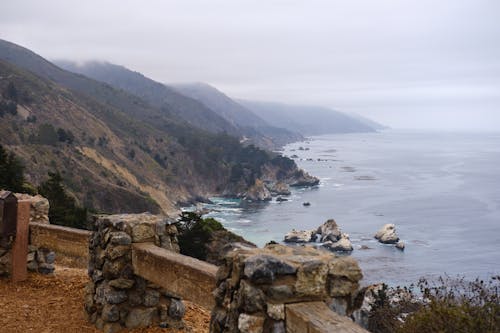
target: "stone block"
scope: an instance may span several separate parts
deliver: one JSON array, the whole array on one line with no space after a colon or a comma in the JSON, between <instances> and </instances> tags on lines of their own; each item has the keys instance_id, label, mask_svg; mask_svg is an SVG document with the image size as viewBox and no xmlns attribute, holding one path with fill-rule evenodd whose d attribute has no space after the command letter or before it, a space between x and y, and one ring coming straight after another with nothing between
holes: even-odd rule
<instances>
[{"instance_id":1,"label":"stone block","mask_svg":"<svg viewBox=\"0 0 500 333\"><path fill-rule=\"evenodd\" d=\"M238 322L238 328L241 333L262 333L265 319L262 315L250 315L243 313L239 315Z\"/></svg>"},{"instance_id":2,"label":"stone block","mask_svg":"<svg viewBox=\"0 0 500 333\"><path fill-rule=\"evenodd\" d=\"M155 316L157 313L157 308L134 308L130 310L125 322L125 327L130 328L147 327L151 325Z\"/></svg>"}]
</instances>

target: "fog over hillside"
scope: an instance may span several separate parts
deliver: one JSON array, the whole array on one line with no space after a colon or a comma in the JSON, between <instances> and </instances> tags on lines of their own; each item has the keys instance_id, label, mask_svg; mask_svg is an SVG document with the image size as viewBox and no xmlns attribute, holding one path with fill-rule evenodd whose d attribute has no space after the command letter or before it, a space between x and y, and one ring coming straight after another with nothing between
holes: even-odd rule
<instances>
[{"instance_id":1,"label":"fog over hillside","mask_svg":"<svg viewBox=\"0 0 500 333\"><path fill-rule=\"evenodd\" d=\"M261 2L220 0L207 2L198 0L172 1L126 2L116 0L75 2L20 0L2 2L0 13L0 38L23 45L51 59L89 60L97 58L132 68L159 82L205 82L236 98L322 106L348 112L354 112L392 127L412 128L481 129L500 129L500 10L500 2L488 0L399 1L387 0L325 1L269 1Z\"/></svg>"}]
</instances>

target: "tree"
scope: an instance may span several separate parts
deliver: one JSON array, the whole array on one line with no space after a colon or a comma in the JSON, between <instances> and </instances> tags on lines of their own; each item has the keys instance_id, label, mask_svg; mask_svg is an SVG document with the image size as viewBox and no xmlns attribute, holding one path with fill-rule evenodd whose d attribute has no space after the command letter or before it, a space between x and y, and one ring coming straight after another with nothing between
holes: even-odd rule
<instances>
[{"instance_id":1,"label":"tree","mask_svg":"<svg viewBox=\"0 0 500 333\"><path fill-rule=\"evenodd\" d=\"M69 130L65 130L62 128L58 128L57 132L58 140L61 142L67 142L68 144L72 144L74 140L74 136L72 132Z\"/></svg>"},{"instance_id":2,"label":"tree","mask_svg":"<svg viewBox=\"0 0 500 333\"><path fill-rule=\"evenodd\" d=\"M13 152L7 152L0 144L0 188L6 189L15 192L22 192L25 190L24 185L25 180L24 177L24 167L20 161L17 158Z\"/></svg>"},{"instance_id":3,"label":"tree","mask_svg":"<svg viewBox=\"0 0 500 333\"><path fill-rule=\"evenodd\" d=\"M62 184L63 180L59 172L48 172L49 179L41 184L38 189L39 193L48 199L50 204L49 217L50 223L83 229L87 229L87 209L77 205L74 198L67 194Z\"/></svg>"},{"instance_id":4,"label":"tree","mask_svg":"<svg viewBox=\"0 0 500 333\"><path fill-rule=\"evenodd\" d=\"M219 222L212 218L203 219L200 215L192 212L184 212L181 214L180 223L178 226L179 234L178 239L181 253L201 260L205 260L207 256L207 251L206 247L211 237L213 232L224 229L222 225Z\"/></svg>"},{"instance_id":5,"label":"tree","mask_svg":"<svg viewBox=\"0 0 500 333\"><path fill-rule=\"evenodd\" d=\"M5 95L6 98L16 103L18 102L18 93L15 85L11 82L10 81L6 88Z\"/></svg>"},{"instance_id":6,"label":"tree","mask_svg":"<svg viewBox=\"0 0 500 333\"><path fill-rule=\"evenodd\" d=\"M54 127L50 124L45 123L38 126L38 136L37 140L39 144L52 145L56 145L59 139L58 135Z\"/></svg>"}]
</instances>

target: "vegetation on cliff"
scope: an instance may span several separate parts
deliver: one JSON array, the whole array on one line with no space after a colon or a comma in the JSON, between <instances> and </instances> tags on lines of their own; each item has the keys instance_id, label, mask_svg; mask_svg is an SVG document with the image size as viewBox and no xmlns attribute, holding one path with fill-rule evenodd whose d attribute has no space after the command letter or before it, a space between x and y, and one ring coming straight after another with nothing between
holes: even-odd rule
<instances>
[{"instance_id":1,"label":"vegetation on cliff","mask_svg":"<svg viewBox=\"0 0 500 333\"><path fill-rule=\"evenodd\" d=\"M30 51L14 44L0 40L0 76L9 80L0 80L1 101L6 103L12 100L9 85L16 88L17 114L5 113L0 124L1 143L15 152L26 167L26 179L37 186L44 181L48 173L59 169L66 190L75 198L78 205L88 207L102 213L175 212L177 202L188 202L194 198L224 193L228 195L242 193L271 166L277 166L275 154L255 147L242 145L237 137L227 134L222 126L220 131L211 132L194 126L175 115L186 107L173 103L166 107L158 107L140 97L83 76L65 71ZM281 173L291 175L298 169L292 160L291 169ZM273 177L282 175L275 173Z\"/></svg>"},{"instance_id":2,"label":"vegetation on cliff","mask_svg":"<svg viewBox=\"0 0 500 333\"><path fill-rule=\"evenodd\" d=\"M386 286L379 292L378 299L370 316L368 329L374 333L418 333L422 332L437 333L453 333L457 332L470 333L495 333L500 331L500 276L492 276L489 281L478 279L471 281L460 278L439 278L435 283L422 279L416 285L409 288L390 288Z\"/></svg>"},{"instance_id":3,"label":"vegetation on cliff","mask_svg":"<svg viewBox=\"0 0 500 333\"><path fill-rule=\"evenodd\" d=\"M5 150L3 146L0 143L0 189L5 189L14 192L23 192L29 187L25 185L24 170L24 166L15 155L13 152L9 152Z\"/></svg>"},{"instance_id":4,"label":"vegetation on cliff","mask_svg":"<svg viewBox=\"0 0 500 333\"><path fill-rule=\"evenodd\" d=\"M180 252L183 254L218 265L222 263L224 250L233 243L241 243L251 247L256 247L253 243L248 242L244 238L233 233L224 228L221 223L212 218L207 218L203 219L200 215L194 212L183 212L180 217L178 228L179 233L178 237Z\"/></svg>"},{"instance_id":5,"label":"vegetation on cliff","mask_svg":"<svg viewBox=\"0 0 500 333\"><path fill-rule=\"evenodd\" d=\"M62 178L59 172L48 172L49 179L39 185L38 192L49 200L50 206L49 215L49 219L51 223L75 228L86 229L88 228L87 221L87 209L77 205L74 198L67 194L62 184Z\"/></svg>"}]
</instances>

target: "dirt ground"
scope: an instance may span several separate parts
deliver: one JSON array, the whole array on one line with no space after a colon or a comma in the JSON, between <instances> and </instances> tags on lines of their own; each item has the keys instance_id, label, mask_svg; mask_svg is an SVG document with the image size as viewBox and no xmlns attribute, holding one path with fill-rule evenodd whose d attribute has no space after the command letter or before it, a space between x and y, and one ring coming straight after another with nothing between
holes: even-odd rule
<instances>
[{"instance_id":1,"label":"dirt ground","mask_svg":"<svg viewBox=\"0 0 500 333\"><path fill-rule=\"evenodd\" d=\"M17 332L56 333L60 332L69 333L96 333L101 332L86 320L83 307L84 288L88 280L85 269L79 268L73 268L57 265L54 276L45 276L30 273L28 280L14 284L7 279L0 277L0 332L11 333ZM157 327L153 327L145 329L124 330L120 332L147 333L157 333L186 332L203 333L208 332L210 313L192 303L186 302L186 314L184 319L186 326L185 330L164 329Z\"/></svg>"}]
</instances>

